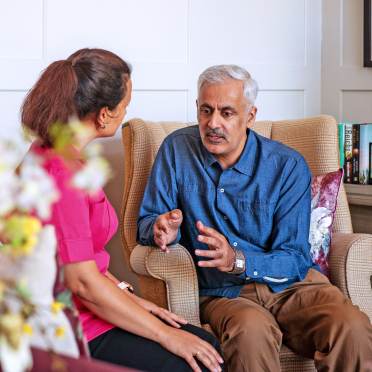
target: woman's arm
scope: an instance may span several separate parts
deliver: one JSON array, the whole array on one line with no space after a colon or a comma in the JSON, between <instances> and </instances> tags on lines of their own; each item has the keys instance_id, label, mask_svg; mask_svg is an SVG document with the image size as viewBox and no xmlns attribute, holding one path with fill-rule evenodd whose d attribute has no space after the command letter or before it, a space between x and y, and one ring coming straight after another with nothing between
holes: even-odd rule
<instances>
[{"instance_id":1,"label":"woman's arm","mask_svg":"<svg viewBox=\"0 0 372 372\"><path fill-rule=\"evenodd\" d=\"M94 261L85 261L81 262L68 264L64 266L65 281L66 286L81 300L86 307L98 316L118 327L130 332L141 336L159 343L165 348L175 354L183 358L187 361L194 371L201 371L195 360L196 354L200 361L212 371L221 371L219 363L222 363L222 359L211 345L205 341L185 331L168 326L143 308L135 299L134 295L130 295L128 291L122 290L116 285L112 279L100 273Z\"/></svg>"},{"instance_id":2,"label":"woman's arm","mask_svg":"<svg viewBox=\"0 0 372 372\"><path fill-rule=\"evenodd\" d=\"M155 304L136 295L127 289L123 289L129 297L144 309L160 318L164 321L176 328L180 328L180 324L187 324L187 320L175 314L168 310L158 306ZM109 279L115 284L118 285L120 282L115 276L108 271L106 271L105 276Z\"/></svg>"},{"instance_id":3,"label":"woman's arm","mask_svg":"<svg viewBox=\"0 0 372 372\"><path fill-rule=\"evenodd\" d=\"M113 283L117 285L118 284L121 282L112 274L107 270L105 274L106 277L110 279Z\"/></svg>"}]
</instances>

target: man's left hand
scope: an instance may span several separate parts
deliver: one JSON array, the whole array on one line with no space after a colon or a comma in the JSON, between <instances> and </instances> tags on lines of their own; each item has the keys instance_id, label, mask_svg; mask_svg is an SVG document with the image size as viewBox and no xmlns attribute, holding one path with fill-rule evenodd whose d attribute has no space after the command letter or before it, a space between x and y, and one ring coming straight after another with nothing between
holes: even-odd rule
<instances>
[{"instance_id":1,"label":"man's left hand","mask_svg":"<svg viewBox=\"0 0 372 372\"><path fill-rule=\"evenodd\" d=\"M209 250L195 250L196 256L211 258L207 261L199 261L197 266L204 267L214 267L223 272L228 272L232 270L234 266L235 258L235 252L228 242L224 236L214 229L206 226L200 221L197 221L196 226L200 234L198 236L198 241L208 245Z\"/></svg>"}]
</instances>

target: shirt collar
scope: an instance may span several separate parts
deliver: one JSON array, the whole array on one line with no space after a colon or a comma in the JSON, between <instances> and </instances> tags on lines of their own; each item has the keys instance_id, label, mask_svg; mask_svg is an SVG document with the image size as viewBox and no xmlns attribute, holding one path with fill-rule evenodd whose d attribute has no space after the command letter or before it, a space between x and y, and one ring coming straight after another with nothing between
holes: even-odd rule
<instances>
[{"instance_id":1,"label":"shirt collar","mask_svg":"<svg viewBox=\"0 0 372 372\"><path fill-rule=\"evenodd\" d=\"M257 140L255 132L247 128L247 139L243 151L240 156L239 160L231 167L242 173L247 175L251 175L255 164L256 153L257 147ZM218 162L214 155L207 151L202 143L200 138L201 144L203 157L204 167L207 168L214 164Z\"/></svg>"}]
</instances>

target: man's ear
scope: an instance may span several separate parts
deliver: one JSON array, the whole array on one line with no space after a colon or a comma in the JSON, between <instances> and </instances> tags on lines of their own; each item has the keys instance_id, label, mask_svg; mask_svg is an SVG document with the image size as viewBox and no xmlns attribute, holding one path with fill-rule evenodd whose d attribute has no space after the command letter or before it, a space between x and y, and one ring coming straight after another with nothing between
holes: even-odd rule
<instances>
[{"instance_id":1,"label":"man's ear","mask_svg":"<svg viewBox=\"0 0 372 372\"><path fill-rule=\"evenodd\" d=\"M247 128L251 128L256 120L257 108L256 106L253 106L250 111L248 115L247 122Z\"/></svg>"}]
</instances>

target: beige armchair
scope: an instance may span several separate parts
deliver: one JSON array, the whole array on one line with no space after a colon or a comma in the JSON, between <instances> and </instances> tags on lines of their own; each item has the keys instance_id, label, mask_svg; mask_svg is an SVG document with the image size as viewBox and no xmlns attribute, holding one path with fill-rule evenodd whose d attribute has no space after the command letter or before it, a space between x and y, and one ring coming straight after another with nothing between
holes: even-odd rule
<instances>
[{"instance_id":1,"label":"beige armchair","mask_svg":"<svg viewBox=\"0 0 372 372\"><path fill-rule=\"evenodd\" d=\"M131 267L138 276L139 285L142 296L183 316L195 325L200 325L199 313L198 284L194 265L190 255L181 245L175 245L169 254L163 254L158 248L138 246L136 242L136 221L146 182L158 149L164 138L171 132L186 125L185 123L167 122L146 122L140 119L133 119L123 125L124 161L125 166L124 189L121 217L121 232L124 254ZM331 281L337 286L372 319L372 235L353 233L350 214L345 191L342 185L339 195L330 257ZM314 175L330 172L339 168L339 158L337 128L335 120L327 115L312 118L271 122L267 121L256 122L253 129L260 134L286 144L300 152L306 159ZM280 356L283 371L315 371L313 361L300 357L283 345Z\"/></svg>"}]
</instances>

